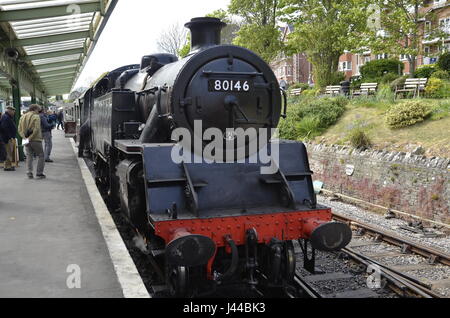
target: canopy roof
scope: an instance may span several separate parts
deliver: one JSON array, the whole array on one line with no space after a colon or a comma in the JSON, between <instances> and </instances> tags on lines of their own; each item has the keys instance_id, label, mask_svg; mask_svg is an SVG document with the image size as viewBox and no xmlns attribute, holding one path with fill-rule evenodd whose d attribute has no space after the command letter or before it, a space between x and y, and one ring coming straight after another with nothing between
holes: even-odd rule
<instances>
[{"instance_id":1,"label":"canopy roof","mask_svg":"<svg viewBox=\"0 0 450 318\"><path fill-rule=\"evenodd\" d=\"M47 96L61 95L70 92L81 73L101 34L112 12L117 4L117 0L0 0L0 45L2 52L0 56L0 95L10 96L11 83L18 83L24 95L28 94L44 100ZM17 59L12 49L16 49L18 53Z\"/></svg>"}]
</instances>

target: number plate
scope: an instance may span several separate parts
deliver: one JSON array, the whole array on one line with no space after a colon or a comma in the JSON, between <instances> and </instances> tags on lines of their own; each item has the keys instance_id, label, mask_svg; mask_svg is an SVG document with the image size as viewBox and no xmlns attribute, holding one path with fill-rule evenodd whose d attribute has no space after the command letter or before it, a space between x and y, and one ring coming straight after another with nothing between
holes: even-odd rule
<instances>
[{"instance_id":1,"label":"number plate","mask_svg":"<svg viewBox=\"0 0 450 318\"><path fill-rule=\"evenodd\" d=\"M238 93L240 92L245 93L253 91L254 85L252 80L220 79L210 79L208 82L208 90L211 92L233 92Z\"/></svg>"}]
</instances>

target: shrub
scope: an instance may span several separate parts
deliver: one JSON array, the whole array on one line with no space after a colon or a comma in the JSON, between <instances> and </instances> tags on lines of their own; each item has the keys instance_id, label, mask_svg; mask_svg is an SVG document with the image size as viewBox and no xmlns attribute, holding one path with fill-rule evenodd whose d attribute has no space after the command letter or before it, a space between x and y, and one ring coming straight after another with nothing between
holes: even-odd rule
<instances>
[{"instance_id":1,"label":"shrub","mask_svg":"<svg viewBox=\"0 0 450 318\"><path fill-rule=\"evenodd\" d=\"M287 119L280 122L279 129L281 138L295 140L312 138L319 135L327 128L335 123L345 111L345 107L348 102L349 101L345 98L338 97L336 98L301 99L301 101L289 107Z\"/></svg>"},{"instance_id":2,"label":"shrub","mask_svg":"<svg viewBox=\"0 0 450 318\"><path fill-rule=\"evenodd\" d=\"M441 70L444 70L450 72L450 52L446 52L440 56L438 60L437 65Z\"/></svg>"},{"instance_id":3,"label":"shrub","mask_svg":"<svg viewBox=\"0 0 450 318\"><path fill-rule=\"evenodd\" d=\"M309 89L304 91L302 91L301 95L307 97L314 97L319 95L320 93L320 89L314 88Z\"/></svg>"},{"instance_id":4,"label":"shrub","mask_svg":"<svg viewBox=\"0 0 450 318\"><path fill-rule=\"evenodd\" d=\"M358 127L356 128L355 128L350 132L348 137L351 144L354 148L361 149L366 149L370 148L372 143L371 142L369 137L368 137L363 129L359 127Z\"/></svg>"},{"instance_id":5,"label":"shrub","mask_svg":"<svg viewBox=\"0 0 450 318\"><path fill-rule=\"evenodd\" d=\"M435 78L445 80L450 80L450 72L448 71L442 70L438 70L434 72L433 73L431 77L431 78Z\"/></svg>"},{"instance_id":6,"label":"shrub","mask_svg":"<svg viewBox=\"0 0 450 318\"><path fill-rule=\"evenodd\" d=\"M386 84L381 84L376 94L376 100L379 101L391 101L393 102L395 98L394 94L391 89L390 85Z\"/></svg>"},{"instance_id":7,"label":"shrub","mask_svg":"<svg viewBox=\"0 0 450 318\"><path fill-rule=\"evenodd\" d=\"M426 96L432 98L445 98L450 97L450 82L441 79L435 78L430 78L426 86L425 91Z\"/></svg>"},{"instance_id":8,"label":"shrub","mask_svg":"<svg viewBox=\"0 0 450 318\"><path fill-rule=\"evenodd\" d=\"M296 132L297 138L295 139L299 139L308 140L317 136L321 134L322 130L320 127L320 120L315 117L306 117L296 124Z\"/></svg>"},{"instance_id":9,"label":"shrub","mask_svg":"<svg viewBox=\"0 0 450 318\"><path fill-rule=\"evenodd\" d=\"M430 78L432 74L436 71L435 65L422 65L417 68L414 74L414 77L419 78Z\"/></svg>"},{"instance_id":10,"label":"shrub","mask_svg":"<svg viewBox=\"0 0 450 318\"><path fill-rule=\"evenodd\" d=\"M360 78L359 80L355 80L351 81L350 85L350 89L354 90L359 89L362 83L362 81Z\"/></svg>"},{"instance_id":11,"label":"shrub","mask_svg":"<svg viewBox=\"0 0 450 318\"><path fill-rule=\"evenodd\" d=\"M386 74L382 76L379 80L379 82L384 84L388 84L400 77L398 74L390 73L386 73Z\"/></svg>"},{"instance_id":12,"label":"shrub","mask_svg":"<svg viewBox=\"0 0 450 318\"><path fill-rule=\"evenodd\" d=\"M401 86L405 84L406 80L409 76L407 75L400 77L390 83L391 90L394 92L397 86Z\"/></svg>"},{"instance_id":13,"label":"shrub","mask_svg":"<svg viewBox=\"0 0 450 318\"><path fill-rule=\"evenodd\" d=\"M345 107L348 102L347 98L339 97L334 98L323 98L312 100L308 103L305 103L299 110L298 116L302 118L310 116L316 117L319 121L319 127L326 129L330 126L336 123L337 121L345 111Z\"/></svg>"},{"instance_id":14,"label":"shrub","mask_svg":"<svg viewBox=\"0 0 450 318\"><path fill-rule=\"evenodd\" d=\"M382 59L378 60L374 60L367 63L361 67L361 74L364 80L369 79L378 79L383 77L386 73L390 73L398 75L403 73L404 65L401 61L394 59Z\"/></svg>"},{"instance_id":15,"label":"shrub","mask_svg":"<svg viewBox=\"0 0 450 318\"><path fill-rule=\"evenodd\" d=\"M331 75L330 82L331 85L338 85L343 81L345 80L345 76L346 77L344 72L336 72Z\"/></svg>"},{"instance_id":16,"label":"shrub","mask_svg":"<svg viewBox=\"0 0 450 318\"><path fill-rule=\"evenodd\" d=\"M430 107L422 101L418 100L414 101L405 101L398 104L392 106L389 110L387 114L387 124L392 128L400 128L410 126L423 121L430 115L432 111Z\"/></svg>"}]
</instances>

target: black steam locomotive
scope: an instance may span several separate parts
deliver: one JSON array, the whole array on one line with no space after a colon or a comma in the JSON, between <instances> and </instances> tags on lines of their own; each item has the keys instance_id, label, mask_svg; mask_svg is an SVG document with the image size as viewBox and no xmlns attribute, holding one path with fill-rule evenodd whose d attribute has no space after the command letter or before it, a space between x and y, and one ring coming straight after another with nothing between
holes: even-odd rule
<instances>
[{"instance_id":1,"label":"black steam locomotive","mask_svg":"<svg viewBox=\"0 0 450 318\"><path fill-rule=\"evenodd\" d=\"M305 146L301 142L270 141L272 134L286 110L286 98L282 108L284 96L270 67L254 53L241 47L220 44L220 36L224 23L214 18L195 18L185 25L191 32L191 53L180 61L172 54L157 54L144 56L140 65L129 65L106 74L77 101L81 125L79 129L80 151L88 152L95 163L96 177L99 187L105 191L111 208L119 208L145 241L147 250L174 296L189 296L198 293L206 286L224 284L228 282L245 282L256 291L260 285L286 287L293 281L296 265L292 240L299 240L305 256L305 266L313 270L314 258L308 258L307 247L328 251L337 250L347 245L352 237L348 225L331 222L331 209L317 205ZM211 154L222 156L230 154L225 146L232 144L233 161L216 162L205 156L203 151L208 147L203 136L210 129L215 129L217 142L222 138L224 148L217 147ZM238 141L233 131L253 129L258 132ZM177 128L187 132L181 139L174 138ZM276 168L269 174L261 174L262 169L268 165ZM259 153L262 148L267 149L267 160L263 161ZM182 160L174 160L174 153L182 153ZM256 151L250 147L258 139Z\"/></svg>"}]
</instances>

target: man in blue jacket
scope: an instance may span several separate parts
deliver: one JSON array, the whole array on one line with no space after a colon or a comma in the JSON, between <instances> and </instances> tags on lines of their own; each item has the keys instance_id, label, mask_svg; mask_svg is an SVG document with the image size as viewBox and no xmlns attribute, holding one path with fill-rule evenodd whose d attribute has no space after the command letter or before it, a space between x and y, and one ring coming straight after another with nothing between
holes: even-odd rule
<instances>
[{"instance_id":1,"label":"man in blue jacket","mask_svg":"<svg viewBox=\"0 0 450 318\"><path fill-rule=\"evenodd\" d=\"M15 169L12 165L13 155L15 150L14 143L17 133L17 129L14 120L15 108L11 106L7 106L5 114L1 118L0 123L1 137L6 149L6 160L4 163L4 171L15 171Z\"/></svg>"}]
</instances>

